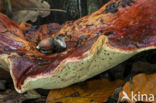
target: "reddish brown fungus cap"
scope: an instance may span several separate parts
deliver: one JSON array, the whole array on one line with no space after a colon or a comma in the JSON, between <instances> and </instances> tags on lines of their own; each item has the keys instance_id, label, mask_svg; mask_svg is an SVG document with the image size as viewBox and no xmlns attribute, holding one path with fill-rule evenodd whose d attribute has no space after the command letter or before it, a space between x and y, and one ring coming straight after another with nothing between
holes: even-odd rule
<instances>
[{"instance_id":1,"label":"reddish brown fungus cap","mask_svg":"<svg viewBox=\"0 0 156 103\"><path fill-rule=\"evenodd\" d=\"M65 24L61 25L54 23L47 24L39 26L34 26L22 32L20 28L16 24L3 14L0 14L0 64L5 64L0 66L5 69L9 69L14 82L15 87L18 92L24 92L31 89L38 88L50 89L55 88L62 88L77 82L83 81L91 77L109 69L114 66L124 61L130 57L142 51L150 49L154 49L156 46L156 0L112 0L97 11L90 15L79 19L75 21L67 22ZM67 48L62 52L50 54L45 54L36 49L37 44L43 39L57 37L55 36L60 36L67 43Z\"/></svg>"}]
</instances>

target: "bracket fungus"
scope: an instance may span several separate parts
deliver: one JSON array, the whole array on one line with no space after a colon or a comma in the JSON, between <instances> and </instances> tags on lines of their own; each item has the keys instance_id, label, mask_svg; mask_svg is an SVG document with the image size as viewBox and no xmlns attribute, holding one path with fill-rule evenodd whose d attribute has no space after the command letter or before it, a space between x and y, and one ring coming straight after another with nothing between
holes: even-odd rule
<instances>
[{"instance_id":1,"label":"bracket fungus","mask_svg":"<svg viewBox=\"0 0 156 103\"><path fill-rule=\"evenodd\" d=\"M85 80L109 69L124 61L134 55L140 52L151 49L155 49L156 47L156 0L112 0L105 5L100 9L92 14L88 16L83 17L75 21L66 22L65 24L61 25L54 23L47 24L39 26L32 26L30 29L23 31L11 20L6 16L0 13L0 67L10 72L12 78L14 83L15 88L20 94L28 90L38 88L49 89L62 88L70 85L74 83L80 82ZM54 52L48 54L40 51L35 47L43 40L49 38L53 38L59 36L63 41L63 50L57 52L56 47ZM62 44L58 44L58 46L62 46Z\"/></svg>"}]
</instances>

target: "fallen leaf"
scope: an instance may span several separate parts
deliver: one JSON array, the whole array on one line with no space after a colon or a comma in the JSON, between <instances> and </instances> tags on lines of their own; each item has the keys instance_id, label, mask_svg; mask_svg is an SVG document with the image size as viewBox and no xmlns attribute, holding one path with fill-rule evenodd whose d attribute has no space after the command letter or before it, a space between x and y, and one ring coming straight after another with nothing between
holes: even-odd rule
<instances>
[{"instance_id":1,"label":"fallen leaf","mask_svg":"<svg viewBox=\"0 0 156 103\"><path fill-rule=\"evenodd\" d=\"M112 95L115 89L123 85L123 81L119 80L115 81L112 82L106 79L102 79L98 80L93 80L83 84L74 85L63 89L51 90L51 91L48 96L46 101L48 102L46 103L101 103L106 102L109 96Z\"/></svg>"},{"instance_id":2,"label":"fallen leaf","mask_svg":"<svg viewBox=\"0 0 156 103\"><path fill-rule=\"evenodd\" d=\"M12 14L12 18L15 22L19 24L20 23L24 21L30 21L34 22L36 21L38 16L43 17L45 17L49 15L50 13L50 5L44 0L14 0L6 1L10 3L9 4L8 6L4 0L0 0L0 11L7 11L9 8L10 5L11 11L10 11Z\"/></svg>"},{"instance_id":3,"label":"fallen leaf","mask_svg":"<svg viewBox=\"0 0 156 103\"><path fill-rule=\"evenodd\" d=\"M23 101L31 99L36 99L41 97L41 95L35 91L33 90L27 92L23 94L20 94L13 90L7 90L6 92L2 93L0 93L0 103L23 103Z\"/></svg>"},{"instance_id":4,"label":"fallen leaf","mask_svg":"<svg viewBox=\"0 0 156 103\"><path fill-rule=\"evenodd\" d=\"M27 8L31 8L38 7L36 6L40 4L36 4L37 2L37 0L15 0L11 0L11 3L13 7L13 9L20 9ZM38 0L40 3L41 0ZM42 1L46 1L44 0L42 0Z\"/></svg>"},{"instance_id":5,"label":"fallen leaf","mask_svg":"<svg viewBox=\"0 0 156 103\"><path fill-rule=\"evenodd\" d=\"M9 6L5 3L9 2L11 4L12 8L12 9L16 10L19 9L28 8L32 8L36 7L36 4L34 4L33 5L32 0L0 0L0 9L1 11L6 10L9 8L6 6Z\"/></svg>"},{"instance_id":6,"label":"fallen leaf","mask_svg":"<svg viewBox=\"0 0 156 103\"><path fill-rule=\"evenodd\" d=\"M17 10L13 12L13 16L12 18L15 22L19 24L20 23L24 21L29 21L29 20L33 22L34 22L36 21L38 16L45 17L49 15L50 13L51 12L47 10L50 9L50 5L44 0L45 1L41 0L21 0L24 1L24 2L20 4L26 4L25 8L22 9L24 10L20 9L22 10ZM34 10L30 8L29 4L30 5L33 5L31 6L35 9ZM26 3L24 3L26 1L30 1ZM16 0L18 2L20 1L18 0L18 1ZM40 10L43 9L45 10Z\"/></svg>"},{"instance_id":7,"label":"fallen leaf","mask_svg":"<svg viewBox=\"0 0 156 103\"><path fill-rule=\"evenodd\" d=\"M120 92L119 97L119 101L123 101L121 102L126 101L132 103L134 103L138 101L147 102L145 103L150 102L154 102L152 103L156 102L156 100L154 100L154 96L156 95L156 73L154 74L149 74L151 75L143 74L139 74L134 77L132 81L127 82L124 86L122 91Z\"/></svg>"}]
</instances>

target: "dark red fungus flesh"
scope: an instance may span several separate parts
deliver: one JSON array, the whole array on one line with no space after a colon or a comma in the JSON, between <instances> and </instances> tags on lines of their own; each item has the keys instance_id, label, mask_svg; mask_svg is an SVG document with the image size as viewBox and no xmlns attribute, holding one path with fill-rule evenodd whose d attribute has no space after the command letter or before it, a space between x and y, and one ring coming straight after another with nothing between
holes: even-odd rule
<instances>
[{"instance_id":1,"label":"dark red fungus flesh","mask_svg":"<svg viewBox=\"0 0 156 103\"><path fill-rule=\"evenodd\" d=\"M156 1L154 0L142 0L142 3L137 3L138 2L140 2L140 0L136 0L136 2L135 4L137 5L132 5L132 7L128 7L124 9L121 9L118 13L117 11L117 16L118 16L117 20L113 22L113 28L112 30L114 31L113 34L108 37L110 45L111 45L118 48L131 50L133 49L146 47L151 46L156 46L156 5Z\"/></svg>"},{"instance_id":2,"label":"dark red fungus flesh","mask_svg":"<svg viewBox=\"0 0 156 103\"><path fill-rule=\"evenodd\" d=\"M12 67L13 75L14 75L16 80L18 81L17 86L19 89L22 83L23 85L24 80L28 77L32 77L33 78L34 76L34 79L37 75L42 74L48 73L53 71L63 60L70 58L75 58L79 59L83 58L82 54L91 48L93 43L97 40L97 37L96 37L92 39L87 41L85 44L77 48L73 49L69 52L66 54L59 55L55 57L53 57L49 59L45 58L46 59L42 58L41 59L39 58L35 58L37 59L32 61L32 60L28 58L18 57L12 57L10 58L13 64L12 65L13 69Z\"/></svg>"}]
</instances>

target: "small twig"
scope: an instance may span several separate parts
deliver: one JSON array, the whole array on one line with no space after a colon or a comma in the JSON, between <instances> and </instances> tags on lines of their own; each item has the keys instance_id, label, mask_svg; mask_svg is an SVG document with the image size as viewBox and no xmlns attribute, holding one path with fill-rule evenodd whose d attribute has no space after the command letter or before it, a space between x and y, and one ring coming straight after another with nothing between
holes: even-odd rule
<instances>
[{"instance_id":1,"label":"small twig","mask_svg":"<svg viewBox=\"0 0 156 103\"><path fill-rule=\"evenodd\" d=\"M25 8L21 9L17 9L20 10L29 10L42 11L49 11L62 12L66 13L67 11L60 9L51 9L39 8Z\"/></svg>"}]
</instances>

